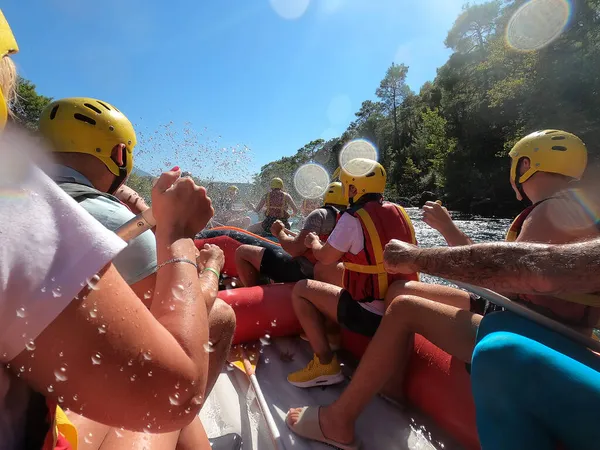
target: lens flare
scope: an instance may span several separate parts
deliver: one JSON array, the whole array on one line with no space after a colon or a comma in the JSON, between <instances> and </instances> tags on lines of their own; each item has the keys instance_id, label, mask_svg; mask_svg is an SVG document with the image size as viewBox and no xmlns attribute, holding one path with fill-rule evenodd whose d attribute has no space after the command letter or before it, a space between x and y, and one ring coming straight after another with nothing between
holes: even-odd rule
<instances>
[{"instance_id":1,"label":"lens flare","mask_svg":"<svg viewBox=\"0 0 600 450\"><path fill-rule=\"evenodd\" d=\"M377 151L374 145L366 139L356 139L346 144L342 149L339 156L339 161L340 167L345 168L351 160L358 158L363 158L368 160L377 161L378 157ZM372 169L372 164L367 172L360 174L355 174L360 176L365 174Z\"/></svg>"},{"instance_id":2,"label":"lens flare","mask_svg":"<svg viewBox=\"0 0 600 450\"><path fill-rule=\"evenodd\" d=\"M303 16L307 9L310 3L310 0L270 0L271 6L276 13L281 17L288 20L294 20L299 18Z\"/></svg>"},{"instance_id":3,"label":"lens flare","mask_svg":"<svg viewBox=\"0 0 600 450\"><path fill-rule=\"evenodd\" d=\"M296 172L294 176L294 186L299 195L307 199L315 199L320 197L324 194L329 182L329 176L326 170L320 165L313 163L309 163L300 167Z\"/></svg>"},{"instance_id":4,"label":"lens flare","mask_svg":"<svg viewBox=\"0 0 600 450\"><path fill-rule=\"evenodd\" d=\"M560 36L568 23L571 11L571 6L568 0L530 0L519 8L512 16L507 26L505 36L507 44L513 49L521 51L534 51L543 48Z\"/></svg>"}]
</instances>

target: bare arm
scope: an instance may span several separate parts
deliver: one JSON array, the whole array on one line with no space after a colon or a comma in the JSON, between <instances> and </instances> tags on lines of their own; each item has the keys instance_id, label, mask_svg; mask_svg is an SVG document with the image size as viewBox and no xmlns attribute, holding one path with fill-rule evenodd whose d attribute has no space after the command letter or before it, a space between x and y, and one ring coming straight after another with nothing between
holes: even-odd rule
<instances>
[{"instance_id":1,"label":"bare arm","mask_svg":"<svg viewBox=\"0 0 600 450\"><path fill-rule=\"evenodd\" d=\"M11 361L11 369L18 373L36 390L56 399L65 407L107 425L135 430L156 431L159 425L164 432L180 429L192 420L203 402L207 374L208 356L205 350L208 340L207 306L211 293L204 293L194 265L179 262L165 265L157 272L155 293L149 311L111 265L102 270L94 288L82 291L36 339L34 343ZM195 259L196 251L193 240L185 237L202 228L213 211L204 189L195 186L190 179L177 180L179 172L168 172L162 176L155 188L157 197L153 196L157 221L157 246L159 263L177 258ZM187 210L187 217L176 218Z\"/></svg>"},{"instance_id":2,"label":"bare arm","mask_svg":"<svg viewBox=\"0 0 600 450\"><path fill-rule=\"evenodd\" d=\"M299 209L295 203L293 199L290 195L286 193L287 203L288 201L289 205L292 209L294 215L297 215L299 211Z\"/></svg>"},{"instance_id":3,"label":"bare arm","mask_svg":"<svg viewBox=\"0 0 600 450\"><path fill-rule=\"evenodd\" d=\"M450 247L451 246L456 246L473 244L472 240L457 227L446 208L439 203L435 202L427 202L423 207L423 221L430 226L440 232Z\"/></svg>"},{"instance_id":4,"label":"bare arm","mask_svg":"<svg viewBox=\"0 0 600 450\"><path fill-rule=\"evenodd\" d=\"M600 238L585 242L559 245L524 243L494 243L446 248L418 248L409 244L393 241L385 249L386 268L392 273L409 273L418 271L441 277L483 286L494 290L534 294L549 294L554 295L591 293L600 292Z\"/></svg>"},{"instance_id":5,"label":"bare arm","mask_svg":"<svg viewBox=\"0 0 600 450\"><path fill-rule=\"evenodd\" d=\"M337 263L342 257L345 253L336 249L328 243L322 244L317 235L313 233L309 233L305 239L305 243L306 247L312 250L315 257L318 261L326 265Z\"/></svg>"},{"instance_id":6,"label":"bare arm","mask_svg":"<svg viewBox=\"0 0 600 450\"><path fill-rule=\"evenodd\" d=\"M305 239L309 232L306 230L302 230L298 235L294 236L289 235L282 229L276 236L283 249L289 254L293 257L297 257L303 255L306 251L306 247L304 243Z\"/></svg>"}]
</instances>

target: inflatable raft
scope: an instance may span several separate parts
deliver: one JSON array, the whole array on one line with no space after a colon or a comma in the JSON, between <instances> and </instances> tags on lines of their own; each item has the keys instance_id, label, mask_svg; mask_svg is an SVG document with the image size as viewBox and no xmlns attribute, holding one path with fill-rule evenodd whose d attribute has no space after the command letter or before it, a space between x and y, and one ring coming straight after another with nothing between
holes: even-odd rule
<instances>
[{"instance_id":1,"label":"inflatable raft","mask_svg":"<svg viewBox=\"0 0 600 450\"><path fill-rule=\"evenodd\" d=\"M379 398L373 401L358 421L357 432L366 449L421 448L479 448L475 422L475 411L470 389L470 381L464 363L455 359L418 335L405 382L406 396L417 411L395 407ZM238 318L234 344L258 341L263 343L261 359L257 367L257 376L287 448L329 448L316 443L310 443L289 433L283 421L288 407L331 403L344 388L344 384L325 388L299 389L287 384L287 374L304 366L312 357L310 346L298 338L301 328L295 316L291 302L292 284L270 284L262 286L224 290L218 296L234 308ZM244 448L261 449L271 448L263 427L257 425L261 420L260 411L252 407L253 397L244 374L225 369L215 389L207 401L201 416L209 435L236 432L244 437ZM277 246L266 239L235 229L224 227L206 232L195 241L199 249L207 242L219 245L227 255L224 273L233 278L237 274L234 261L235 250L244 243ZM345 330L342 335L342 349L359 359L368 345L369 339Z\"/></svg>"}]
</instances>

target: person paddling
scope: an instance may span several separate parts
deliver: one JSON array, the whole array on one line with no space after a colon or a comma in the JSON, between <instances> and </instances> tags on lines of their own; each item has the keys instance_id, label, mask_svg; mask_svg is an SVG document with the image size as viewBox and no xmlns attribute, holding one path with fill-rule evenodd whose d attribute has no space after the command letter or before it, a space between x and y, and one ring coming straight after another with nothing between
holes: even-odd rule
<instances>
[{"instance_id":1,"label":"person paddling","mask_svg":"<svg viewBox=\"0 0 600 450\"><path fill-rule=\"evenodd\" d=\"M313 360L303 369L288 375L288 381L295 386L304 388L338 383L344 380L338 360L332 352L326 336L325 319L329 319L352 331L368 336L375 334L385 309L383 300L389 285L397 279L416 279L416 275L395 277L388 275L383 268L383 248L393 238L416 244L414 229L408 216L401 206L383 200L387 175L382 165L375 161L364 159L353 159L342 169L341 181L349 208L344 212L326 242L322 243L318 236L312 232L306 237L305 244L313 253L316 259L323 264L334 264L341 260L344 265L343 288L316 280L303 280L298 282L293 291L292 298L294 309L314 352Z\"/></svg>"},{"instance_id":2,"label":"person paddling","mask_svg":"<svg viewBox=\"0 0 600 450\"><path fill-rule=\"evenodd\" d=\"M271 232L279 241L283 250L278 251L268 248L251 245L242 245L236 251L236 264L240 278L244 286L253 286L257 284L260 276L265 276L276 282L294 282L308 278L314 278L317 271L322 278L339 278L339 272L337 266L330 267L319 265L311 250L306 248L304 242L309 233L316 233L322 240L326 240L336 225L340 212L346 210L346 200L342 192L342 183L331 183L326 190L323 206L313 211L307 218L301 231L295 235L286 234L284 223L276 220L271 227Z\"/></svg>"},{"instance_id":3,"label":"person paddling","mask_svg":"<svg viewBox=\"0 0 600 450\"><path fill-rule=\"evenodd\" d=\"M413 334L417 333L465 363L470 363L479 324L483 316L495 308L488 302L455 288L411 281L398 281L389 288L386 299L389 305L379 328L363 357L349 386L333 404L322 408L294 408L288 414L288 424L302 435L314 439L324 438L342 443L355 443L354 423L369 402L396 372L403 373L411 353ZM524 210L510 228L507 238L519 242L567 243L590 238L599 235L595 222L588 219L580 204L564 191L572 187L572 181L580 179L587 165L587 150L582 141L571 133L557 130L544 130L530 134L517 143L509 154L511 161L511 183L518 199L528 197L533 205ZM600 316L600 309L569 302L552 296L536 295L520 295L514 298L527 306L576 328L583 333L590 335ZM450 244L467 245L471 242L452 222L446 211L439 205L429 205L435 213L437 227ZM386 270L393 274L407 273L405 266L395 267L393 254L396 248L406 245L398 241L391 241L386 250Z\"/></svg>"},{"instance_id":4,"label":"person paddling","mask_svg":"<svg viewBox=\"0 0 600 450\"><path fill-rule=\"evenodd\" d=\"M271 180L271 191L264 195L256 207L249 205L254 212L259 213L265 207L265 218L262 222L249 226L248 231L257 234L268 234L273 223L278 220L284 223L285 228L289 229L290 225L288 221L289 217L289 209L291 208L294 215L298 214L299 210L291 196L287 192L283 192L284 184L281 178L276 177Z\"/></svg>"}]
</instances>

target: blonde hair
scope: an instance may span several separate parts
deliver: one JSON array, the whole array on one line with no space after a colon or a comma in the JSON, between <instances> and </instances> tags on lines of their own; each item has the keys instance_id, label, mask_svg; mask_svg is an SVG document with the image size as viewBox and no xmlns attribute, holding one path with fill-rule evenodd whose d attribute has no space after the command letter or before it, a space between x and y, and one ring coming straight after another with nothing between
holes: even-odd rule
<instances>
[{"instance_id":1,"label":"blonde hair","mask_svg":"<svg viewBox=\"0 0 600 450\"><path fill-rule=\"evenodd\" d=\"M4 96L4 98L9 108L9 115L11 112L10 107L17 99L17 72L15 64L10 57L7 56L0 59L0 88Z\"/></svg>"}]
</instances>

